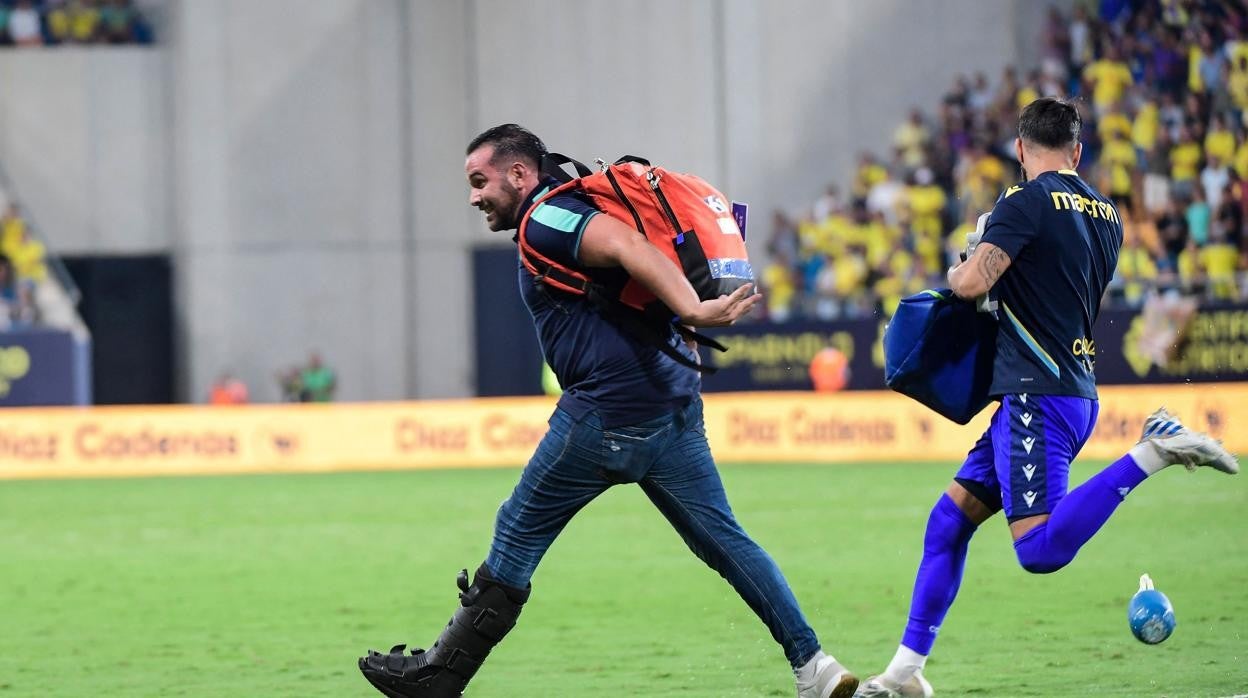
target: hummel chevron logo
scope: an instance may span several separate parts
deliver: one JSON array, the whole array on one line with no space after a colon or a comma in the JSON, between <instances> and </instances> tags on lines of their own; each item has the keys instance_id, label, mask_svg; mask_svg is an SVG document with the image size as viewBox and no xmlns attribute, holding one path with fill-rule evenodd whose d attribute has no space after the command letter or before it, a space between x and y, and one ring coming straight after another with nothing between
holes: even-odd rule
<instances>
[{"instance_id":1,"label":"hummel chevron logo","mask_svg":"<svg viewBox=\"0 0 1248 698\"><path fill-rule=\"evenodd\" d=\"M1033 464L1029 463L1023 467L1024 474L1027 480L1031 481L1033 477L1036 468Z\"/></svg>"},{"instance_id":2,"label":"hummel chevron logo","mask_svg":"<svg viewBox=\"0 0 1248 698\"><path fill-rule=\"evenodd\" d=\"M1035 437L1028 436L1022 439L1022 445L1024 446L1026 453L1030 454L1034 445Z\"/></svg>"},{"instance_id":3,"label":"hummel chevron logo","mask_svg":"<svg viewBox=\"0 0 1248 698\"><path fill-rule=\"evenodd\" d=\"M1020 419L1025 427L1029 427L1030 423L1032 420L1032 413L1025 413L1020 415Z\"/></svg>"},{"instance_id":4,"label":"hummel chevron logo","mask_svg":"<svg viewBox=\"0 0 1248 698\"><path fill-rule=\"evenodd\" d=\"M1026 503L1027 507L1031 507L1035 500L1036 496L1036 492L1032 491L1028 491L1023 494L1023 497Z\"/></svg>"},{"instance_id":5,"label":"hummel chevron logo","mask_svg":"<svg viewBox=\"0 0 1248 698\"><path fill-rule=\"evenodd\" d=\"M1028 394L1020 394L1019 398L1022 404L1026 404L1028 399Z\"/></svg>"}]
</instances>

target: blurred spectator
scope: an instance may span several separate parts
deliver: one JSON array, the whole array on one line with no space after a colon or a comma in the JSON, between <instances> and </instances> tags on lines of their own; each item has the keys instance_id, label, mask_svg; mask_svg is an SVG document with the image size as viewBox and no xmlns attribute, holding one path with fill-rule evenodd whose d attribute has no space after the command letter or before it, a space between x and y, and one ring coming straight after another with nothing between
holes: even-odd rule
<instances>
[{"instance_id":1,"label":"blurred spectator","mask_svg":"<svg viewBox=\"0 0 1248 698\"><path fill-rule=\"evenodd\" d=\"M0 256L0 331L12 329L19 314L19 299L14 271L11 263L7 257Z\"/></svg>"},{"instance_id":2,"label":"blurred spectator","mask_svg":"<svg viewBox=\"0 0 1248 698\"><path fill-rule=\"evenodd\" d=\"M7 257L0 255L0 330L16 329L33 325L38 319L29 288L19 283L13 265Z\"/></svg>"},{"instance_id":3,"label":"blurred spectator","mask_svg":"<svg viewBox=\"0 0 1248 698\"><path fill-rule=\"evenodd\" d=\"M105 0L100 12L100 36L104 42L114 44L123 44L130 43L136 40L136 27L138 20L137 13L128 0Z\"/></svg>"},{"instance_id":4,"label":"blurred spectator","mask_svg":"<svg viewBox=\"0 0 1248 698\"><path fill-rule=\"evenodd\" d=\"M1070 48L1069 63L1072 75L1081 75L1084 67L1092 60L1092 46L1091 27L1084 8L1081 4L1075 6L1074 11L1067 34Z\"/></svg>"},{"instance_id":5,"label":"blurred spectator","mask_svg":"<svg viewBox=\"0 0 1248 698\"><path fill-rule=\"evenodd\" d=\"M1180 129L1178 140L1169 152L1171 184L1173 191L1181 197L1189 197L1195 188L1195 181L1198 176L1198 167L1203 157L1201 146L1196 141L1189 126L1184 126Z\"/></svg>"},{"instance_id":6,"label":"blurred spectator","mask_svg":"<svg viewBox=\"0 0 1248 698\"><path fill-rule=\"evenodd\" d=\"M1214 113L1210 119L1210 124L1204 139L1204 153L1207 158L1216 158L1222 164L1228 164L1233 160L1236 148L1236 142L1235 135L1228 128L1223 113Z\"/></svg>"},{"instance_id":7,"label":"blurred spectator","mask_svg":"<svg viewBox=\"0 0 1248 698\"><path fill-rule=\"evenodd\" d=\"M238 405L247 404L249 400L248 388L245 383L228 372L219 376L210 388L209 397L209 403L215 405Z\"/></svg>"},{"instance_id":8,"label":"blurred spectator","mask_svg":"<svg viewBox=\"0 0 1248 698\"><path fill-rule=\"evenodd\" d=\"M49 33L57 43L92 43L100 38L100 28L101 12L94 0L68 0L67 2L49 11L47 17Z\"/></svg>"},{"instance_id":9,"label":"blurred spectator","mask_svg":"<svg viewBox=\"0 0 1248 698\"><path fill-rule=\"evenodd\" d=\"M11 204L0 221L0 254L4 255L13 263L18 279L35 284L42 282L47 278L47 270L45 261L46 251L42 243L32 238L16 204Z\"/></svg>"},{"instance_id":10,"label":"blurred spectator","mask_svg":"<svg viewBox=\"0 0 1248 698\"><path fill-rule=\"evenodd\" d=\"M1210 225L1212 214L1210 207L1205 199L1203 188L1198 187L1192 190L1192 195L1186 206L1185 215L1190 239L1200 246L1204 246L1208 242Z\"/></svg>"},{"instance_id":11,"label":"blurred spectator","mask_svg":"<svg viewBox=\"0 0 1248 698\"><path fill-rule=\"evenodd\" d=\"M1190 90L1195 93L1206 93L1217 89L1223 78L1223 66L1225 58L1221 51L1214 48L1212 36L1206 31L1201 31L1199 36L1198 45L1192 54L1196 59L1193 74L1194 78L1189 86Z\"/></svg>"},{"instance_id":12,"label":"blurred spectator","mask_svg":"<svg viewBox=\"0 0 1248 698\"><path fill-rule=\"evenodd\" d=\"M876 185L888 179L888 171L878 161L875 155L869 152L863 152L860 156L858 168L854 178L852 193L855 200L865 200L872 188Z\"/></svg>"},{"instance_id":13,"label":"blurred spectator","mask_svg":"<svg viewBox=\"0 0 1248 698\"><path fill-rule=\"evenodd\" d=\"M1224 162L1220 157L1210 153L1207 158L1206 165L1201 174L1201 188L1211 211L1217 211L1220 206L1223 194L1226 188L1230 184L1231 176L1229 168L1225 166Z\"/></svg>"},{"instance_id":14,"label":"blurred spectator","mask_svg":"<svg viewBox=\"0 0 1248 698\"><path fill-rule=\"evenodd\" d=\"M1103 57L1084 68L1083 76L1092 87L1092 100L1098 114L1105 112L1121 99L1127 89L1135 83L1128 66L1122 60L1116 44L1111 42L1106 45Z\"/></svg>"},{"instance_id":15,"label":"blurred spectator","mask_svg":"<svg viewBox=\"0 0 1248 698\"><path fill-rule=\"evenodd\" d=\"M898 127L894 133L893 140L894 147L898 148L901 152L902 162L907 168L914 169L923 165L925 161L925 152L930 139L930 135L924 123L922 112L917 107L911 110L909 118ZM986 79L981 72L978 77L984 81L983 88L987 90Z\"/></svg>"},{"instance_id":16,"label":"blurred spectator","mask_svg":"<svg viewBox=\"0 0 1248 698\"><path fill-rule=\"evenodd\" d=\"M284 369L278 373L276 377L283 402L301 402L305 401L301 380L301 370L297 367L293 367L288 369Z\"/></svg>"},{"instance_id":17,"label":"blurred spectator","mask_svg":"<svg viewBox=\"0 0 1248 698\"><path fill-rule=\"evenodd\" d=\"M1227 89L1234 123L1238 126L1245 125L1243 113L1248 107L1248 56L1237 53L1227 79ZM1248 43L1241 42L1242 45L1248 46Z\"/></svg>"},{"instance_id":18,"label":"blurred spectator","mask_svg":"<svg viewBox=\"0 0 1248 698\"><path fill-rule=\"evenodd\" d=\"M44 44L39 13L30 0L17 0L8 18L8 33L14 45L21 47L38 46Z\"/></svg>"},{"instance_id":19,"label":"blurred spectator","mask_svg":"<svg viewBox=\"0 0 1248 698\"><path fill-rule=\"evenodd\" d=\"M1146 289L1158 278L1158 271L1151 252L1144 246L1137 237L1125 240L1120 253L1116 276L1112 285L1120 285L1126 303L1134 308L1142 304Z\"/></svg>"},{"instance_id":20,"label":"blurred spectator","mask_svg":"<svg viewBox=\"0 0 1248 698\"><path fill-rule=\"evenodd\" d=\"M767 292L764 298L768 320L782 324L792 316L797 289L793 276L792 262L787 251L779 251L772 254L770 261L763 269L760 280Z\"/></svg>"},{"instance_id":21,"label":"blurred spectator","mask_svg":"<svg viewBox=\"0 0 1248 698\"><path fill-rule=\"evenodd\" d=\"M8 46L13 44L9 29L9 22L11 14L13 8L8 3L0 2L0 46Z\"/></svg>"},{"instance_id":22,"label":"blurred spectator","mask_svg":"<svg viewBox=\"0 0 1248 698\"><path fill-rule=\"evenodd\" d=\"M332 402L336 388L336 377L332 369L324 365L319 354L314 351L309 357L308 364L301 369L299 373L300 393L303 402Z\"/></svg>"},{"instance_id":23,"label":"blurred spectator","mask_svg":"<svg viewBox=\"0 0 1248 698\"><path fill-rule=\"evenodd\" d=\"M1239 295L1236 283L1237 269L1240 257L1239 250L1228 243L1224 232L1220 229L1213 229L1209 242L1201 251L1200 262L1205 271L1209 286L1209 292L1214 300L1225 301L1233 301L1238 299Z\"/></svg>"},{"instance_id":24,"label":"blurred spectator","mask_svg":"<svg viewBox=\"0 0 1248 698\"><path fill-rule=\"evenodd\" d=\"M818 198L812 207L812 216L815 221L822 221L826 219L839 211L841 207L839 188L834 184L829 184L823 195ZM783 218L783 212L777 211L776 214Z\"/></svg>"},{"instance_id":25,"label":"blurred spectator","mask_svg":"<svg viewBox=\"0 0 1248 698\"><path fill-rule=\"evenodd\" d=\"M1188 245L1189 238L1186 218L1181 211L1179 202L1176 198L1170 197L1160 216L1155 220L1162 247L1162 263L1165 268L1172 270L1177 269L1177 261L1181 253Z\"/></svg>"},{"instance_id":26,"label":"blurred spectator","mask_svg":"<svg viewBox=\"0 0 1248 698\"><path fill-rule=\"evenodd\" d=\"M968 96L967 104L969 108L975 111L985 111L991 106L993 94L985 72L977 71ZM912 122L917 115L921 124L921 112L915 109L911 116ZM918 165L910 165L913 167Z\"/></svg>"}]
</instances>

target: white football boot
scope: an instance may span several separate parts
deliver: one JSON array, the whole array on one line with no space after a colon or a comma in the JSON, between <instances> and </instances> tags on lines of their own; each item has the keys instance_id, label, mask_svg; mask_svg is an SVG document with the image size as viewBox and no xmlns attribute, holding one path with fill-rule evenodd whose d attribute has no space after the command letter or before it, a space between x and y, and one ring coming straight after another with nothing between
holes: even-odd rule
<instances>
[{"instance_id":1,"label":"white football boot","mask_svg":"<svg viewBox=\"0 0 1248 698\"><path fill-rule=\"evenodd\" d=\"M815 661L812 674L806 681L800 674L796 677L797 698L852 698L859 684L859 679L832 657L820 654Z\"/></svg>"},{"instance_id":2,"label":"white football boot","mask_svg":"<svg viewBox=\"0 0 1248 698\"><path fill-rule=\"evenodd\" d=\"M1182 464L1190 471L1202 466L1209 467L1230 474L1239 473L1239 461L1224 448L1221 442L1204 433L1188 429L1177 418L1162 407L1146 419L1139 444L1148 443L1167 464Z\"/></svg>"},{"instance_id":3,"label":"white football boot","mask_svg":"<svg viewBox=\"0 0 1248 698\"><path fill-rule=\"evenodd\" d=\"M886 680L883 675L869 678L867 682L860 686L853 698L932 698L934 691L931 685L922 674L922 670L917 670L911 677L901 684L896 684Z\"/></svg>"}]
</instances>

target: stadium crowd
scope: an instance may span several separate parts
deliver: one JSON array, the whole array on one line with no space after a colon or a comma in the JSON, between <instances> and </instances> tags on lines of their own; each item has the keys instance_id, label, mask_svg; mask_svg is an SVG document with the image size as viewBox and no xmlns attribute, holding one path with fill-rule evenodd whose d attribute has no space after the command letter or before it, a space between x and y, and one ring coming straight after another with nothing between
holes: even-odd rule
<instances>
[{"instance_id":1,"label":"stadium crowd","mask_svg":"<svg viewBox=\"0 0 1248 698\"><path fill-rule=\"evenodd\" d=\"M932 114L916 107L894 131L889 157L863 152L846 188L831 185L800 217L776 211L759 284L767 294L767 316L774 322L802 316L826 320L891 314L902 296L944 284L944 271L956 259L976 221L1019 176L1012 143L1018 110L1041 95L1076 98L1084 120L1081 174L1116 202L1126 230L1124 244L1108 303L1135 307L1143 303L1151 289L1174 289L1210 304L1248 299L1248 246L1243 233L1248 207L1248 12L1243 0L1102 0L1094 10L1078 4L1068 16L1051 7L1039 38L1044 53L1040 65L1024 72L1007 66L994 83L985 73L957 77Z\"/></svg>"},{"instance_id":2,"label":"stadium crowd","mask_svg":"<svg viewBox=\"0 0 1248 698\"><path fill-rule=\"evenodd\" d=\"M140 11L133 6L131 0L0 0L0 46L32 47L37 46L97 44L147 44L152 42L152 31Z\"/></svg>"}]
</instances>

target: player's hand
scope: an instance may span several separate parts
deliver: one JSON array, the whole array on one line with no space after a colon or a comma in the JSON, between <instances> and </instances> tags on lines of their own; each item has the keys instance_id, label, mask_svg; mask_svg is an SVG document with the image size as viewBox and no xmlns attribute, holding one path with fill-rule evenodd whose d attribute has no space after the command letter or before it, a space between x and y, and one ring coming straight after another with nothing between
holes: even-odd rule
<instances>
[{"instance_id":1,"label":"player's hand","mask_svg":"<svg viewBox=\"0 0 1248 698\"><path fill-rule=\"evenodd\" d=\"M681 317L682 323L696 327L718 327L732 325L740 318L752 310L762 297L760 293L752 293L754 284L745 284L730 294L700 302L693 311Z\"/></svg>"}]
</instances>

